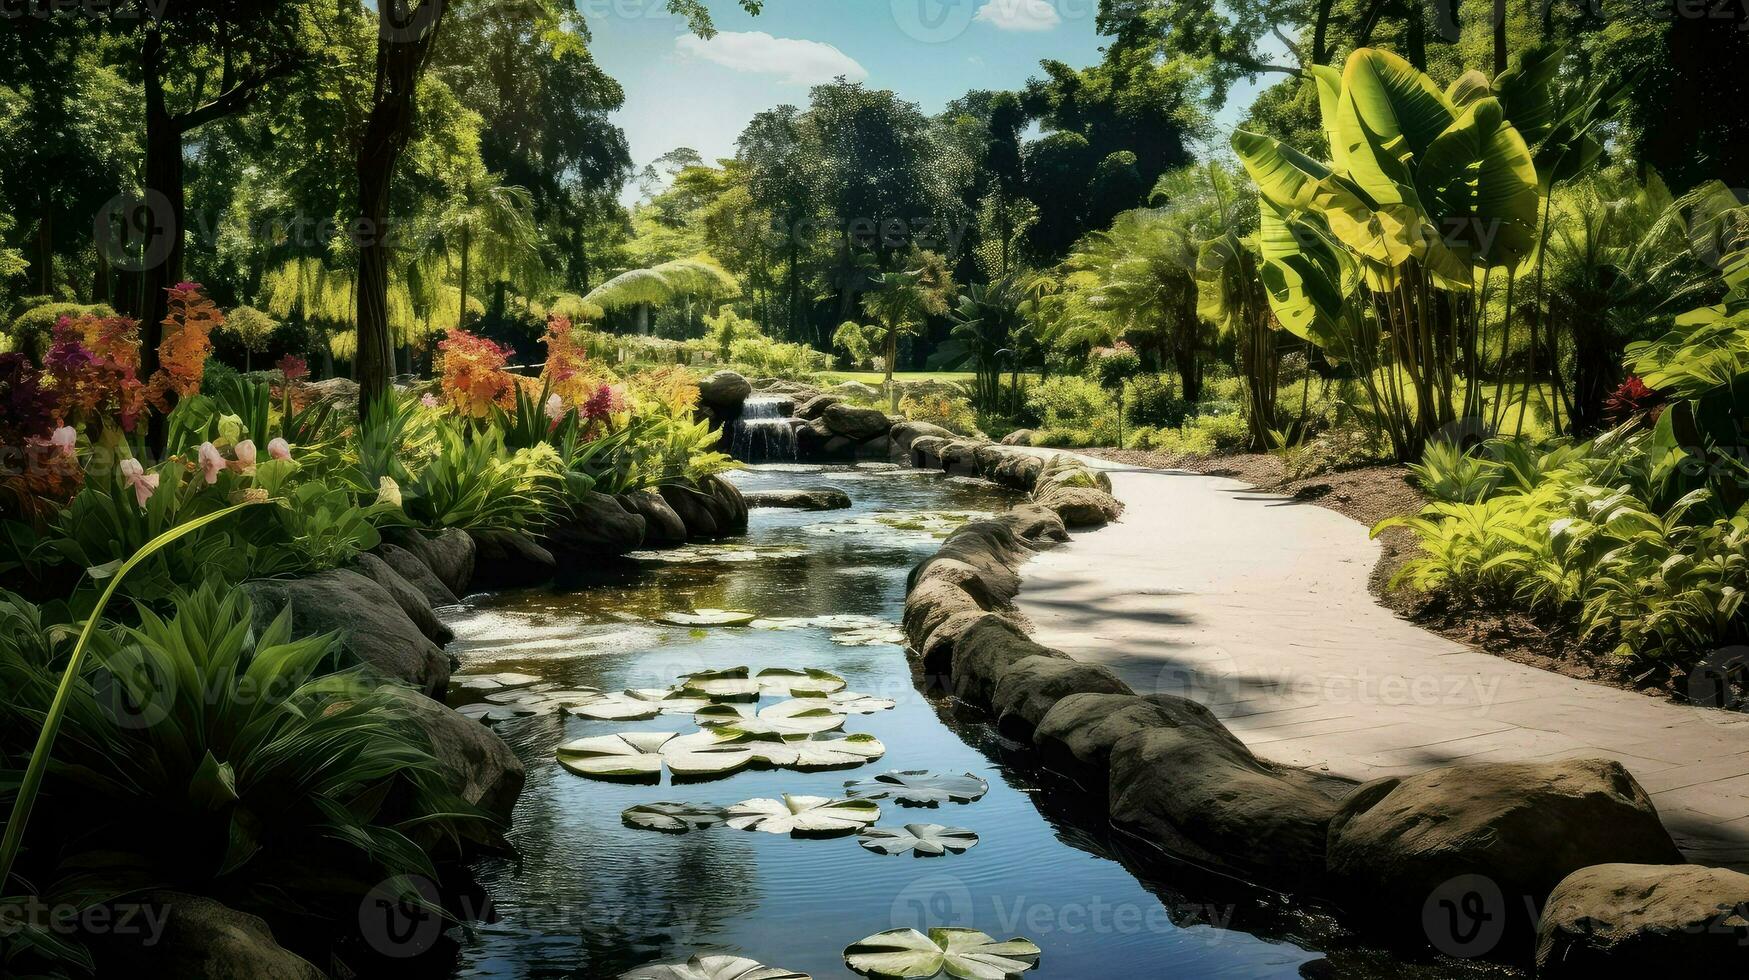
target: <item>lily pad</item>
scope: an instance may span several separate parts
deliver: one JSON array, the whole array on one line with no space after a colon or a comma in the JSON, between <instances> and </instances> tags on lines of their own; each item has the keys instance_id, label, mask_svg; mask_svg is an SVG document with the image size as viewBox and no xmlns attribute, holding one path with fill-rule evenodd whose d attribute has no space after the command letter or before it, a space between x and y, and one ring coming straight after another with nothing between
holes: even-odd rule
<instances>
[{"instance_id":1,"label":"lily pad","mask_svg":"<svg viewBox=\"0 0 1749 980\"><path fill-rule=\"evenodd\" d=\"M979 840L978 835L969 829L926 823L889 828L873 827L860 831L859 842L864 848L889 855L896 855L908 852L921 857L941 856L950 853L960 853L976 845Z\"/></svg>"},{"instance_id":2,"label":"lily pad","mask_svg":"<svg viewBox=\"0 0 1749 980\"><path fill-rule=\"evenodd\" d=\"M853 768L870 763L884 756L885 746L872 735L865 733L848 734L829 733L800 739L786 739L780 742L753 742L748 745L756 756L768 764L803 772L817 772Z\"/></svg>"},{"instance_id":3,"label":"lily pad","mask_svg":"<svg viewBox=\"0 0 1749 980\"><path fill-rule=\"evenodd\" d=\"M573 715L594 720L617 721L644 720L656 717L662 710L658 703L634 698L624 694L614 693L605 693L587 702L570 707L569 712Z\"/></svg>"},{"instance_id":4,"label":"lily pad","mask_svg":"<svg viewBox=\"0 0 1749 980\"><path fill-rule=\"evenodd\" d=\"M756 613L742 611L702 608L689 613L675 612L664 613L659 619L672 625L691 626L746 626L758 618Z\"/></svg>"},{"instance_id":5,"label":"lily pad","mask_svg":"<svg viewBox=\"0 0 1749 980\"><path fill-rule=\"evenodd\" d=\"M727 776L753 762L753 754L745 748L724 742L684 741L671 732L630 732L579 739L559 746L557 752L559 763L574 774L605 780L657 782L664 766L677 779L700 779Z\"/></svg>"},{"instance_id":6,"label":"lily pad","mask_svg":"<svg viewBox=\"0 0 1749 980\"><path fill-rule=\"evenodd\" d=\"M653 689L635 689L624 691L625 696L637 700L654 703L660 708L661 713L672 715L691 714L712 702L708 698L689 695L678 688L657 688Z\"/></svg>"},{"instance_id":7,"label":"lily pad","mask_svg":"<svg viewBox=\"0 0 1749 980\"><path fill-rule=\"evenodd\" d=\"M891 624L878 625L838 631L831 634L830 638L833 643L844 646L900 645L904 643L905 637L901 628Z\"/></svg>"},{"instance_id":8,"label":"lily pad","mask_svg":"<svg viewBox=\"0 0 1749 980\"><path fill-rule=\"evenodd\" d=\"M811 694L827 694L842 690L848 685L842 677L827 671L813 668L802 670L783 668L769 668L758 672L757 679L763 694L793 696Z\"/></svg>"},{"instance_id":9,"label":"lily pad","mask_svg":"<svg viewBox=\"0 0 1749 980\"><path fill-rule=\"evenodd\" d=\"M927 935L912 929L896 929L870 936L844 949L845 962L853 971L868 976L907 978L951 977L960 980L1000 980L1036 967L1041 950L1023 937L1000 942L977 930L954 928L932 928Z\"/></svg>"},{"instance_id":10,"label":"lily pad","mask_svg":"<svg viewBox=\"0 0 1749 980\"><path fill-rule=\"evenodd\" d=\"M820 698L830 710L845 714L870 714L894 708L897 704L894 700L852 691L842 691L826 695Z\"/></svg>"},{"instance_id":11,"label":"lily pad","mask_svg":"<svg viewBox=\"0 0 1749 980\"><path fill-rule=\"evenodd\" d=\"M535 709L521 706L507 706L481 702L461 706L455 710L460 714L489 725L506 721L535 716L541 712Z\"/></svg>"},{"instance_id":12,"label":"lily pad","mask_svg":"<svg viewBox=\"0 0 1749 980\"><path fill-rule=\"evenodd\" d=\"M811 703L817 699L792 699L755 712L752 706L725 703L706 706L694 714L694 721L702 727L731 727L751 737L769 736L777 738L817 734L842 728L845 718L822 703Z\"/></svg>"},{"instance_id":13,"label":"lily pad","mask_svg":"<svg viewBox=\"0 0 1749 980\"><path fill-rule=\"evenodd\" d=\"M760 798L743 801L728 808L725 813L727 823L730 828L805 837L834 836L853 832L879 819L879 807L870 801L809 796L786 796L781 799Z\"/></svg>"},{"instance_id":14,"label":"lily pad","mask_svg":"<svg viewBox=\"0 0 1749 980\"><path fill-rule=\"evenodd\" d=\"M847 796L866 799L890 799L903 805L934 807L943 802L969 803L980 799L988 790L988 783L973 774L947 774L918 770L886 772L865 780L846 782Z\"/></svg>"},{"instance_id":15,"label":"lily pad","mask_svg":"<svg viewBox=\"0 0 1749 980\"><path fill-rule=\"evenodd\" d=\"M454 675L452 681L456 687L463 690L480 691L493 691L505 688L522 687L536 683L541 679L532 675L510 672L473 675Z\"/></svg>"},{"instance_id":16,"label":"lily pad","mask_svg":"<svg viewBox=\"0 0 1749 980\"><path fill-rule=\"evenodd\" d=\"M749 668L743 666L714 671L702 671L681 678L679 689L682 696L700 698L712 701L738 701L745 702L758 701L760 694L760 684L751 678Z\"/></svg>"},{"instance_id":17,"label":"lily pad","mask_svg":"<svg viewBox=\"0 0 1749 980\"><path fill-rule=\"evenodd\" d=\"M723 955L695 956L684 963L643 966L621 974L618 980L811 980L810 975L764 965L747 958Z\"/></svg>"},{"instance_id":18,"label":"lily pad","mask_svg":"<svg viewBox=\"0 0 1749 980\"><path fill-rule=\"evenodd\" d=\"M715 806L676 802L657 802L635 805L622 811L622 822L630 827L677 834L721 824L725 818L723 808Z\"/></svg>"}]
</instances>

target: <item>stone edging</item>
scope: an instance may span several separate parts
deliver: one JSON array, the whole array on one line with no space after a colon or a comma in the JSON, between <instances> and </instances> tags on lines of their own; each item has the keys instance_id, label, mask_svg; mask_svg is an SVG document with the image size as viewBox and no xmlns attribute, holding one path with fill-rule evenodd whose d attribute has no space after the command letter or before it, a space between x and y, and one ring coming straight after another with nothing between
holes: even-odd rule
<instances>
[{"instance_id":1,"label":"stone edging","mask_svg":"<svg viewBox=\"0 0 1749 980\"><path fill-rule=\"evenodd\" d=\"M1109 499L1109 478L1068 456L1040 457L1024 450L935 436L913 436L902 449L913 463L984 476L1032 493L1032 500L999 516L960 527L910 574L903 625L925 689L947 694L989 713L1002 735L1033 747L1039 763L1104 799L1112 827L1153 847L1167 867L1186 862L1243 880L1332 900L1378 941L1407 949L1530 964L1545 978L1683 965L1695 971L1741 970L1749 945L1749 875L1685 865L1646 793L1619 763L1598 758L1523 764L1466 764L1362 784L1259 760L1201 704L1169 694L1138 694L1110 671L1034 642L1012 603L1020 588L1019 568L1038 551L1068 539L1066 516L1088 517L1054 488L1081 486Z\"/></svg>"}]
</instances>

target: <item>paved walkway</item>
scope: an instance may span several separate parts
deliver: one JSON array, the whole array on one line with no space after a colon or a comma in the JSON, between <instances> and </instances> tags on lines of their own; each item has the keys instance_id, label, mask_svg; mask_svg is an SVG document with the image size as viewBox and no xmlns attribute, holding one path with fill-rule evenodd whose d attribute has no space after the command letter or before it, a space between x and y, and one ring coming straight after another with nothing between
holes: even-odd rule
<instances>
[{"instance_id":1,"label":"paved walkway","mask_svg":"<svg viewBox=\"0 0 1749 980\"><path fill-rule=\"evenodd\" d=\"M1749 870L1749 716L1690 707L1569 678L1497 658L1415 627L1374 602L1367 585L1379 552L1363 525L1328 509L1258 492L1237 481L1176 471L1137 469L1089 459L1108 471L1127 512L1121 522L1076 538L1025 565L1019 607L1037 628L1037 641L1114 669L1139 692L1187 694L1209 705L1263 759L1363 779L1412 773L1461 761L1522 761L1598 755L1620 760L1652 795L1662 818L1691 860Z\"/></svg>"}]
</instances>

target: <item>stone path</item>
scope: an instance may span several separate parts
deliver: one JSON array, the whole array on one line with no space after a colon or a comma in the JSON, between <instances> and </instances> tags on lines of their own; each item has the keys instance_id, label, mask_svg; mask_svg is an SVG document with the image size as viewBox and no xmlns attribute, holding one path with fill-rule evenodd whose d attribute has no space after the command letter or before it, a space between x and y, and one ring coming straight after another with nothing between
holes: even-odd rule
<instances>
[{"instance_id":1,"label":"stone path","mask_svg":"<svg viewBox=\"0 0 1749 980\"><path fill-rule=\"evenodd\" d=\"M1481 653L1400 620L1370 596L1367 579L1379 555L1364 526L1332 510L1262 493L1236 481L1182 472L1131 468L1088 459L1108 472L1127 512L1121 521L1042 554L1024 567L1019 607L1037 628L1035 640L1112 668L1140 693L1171 692L1208 703L1259 756L1278 763L1321 769L1358 780L1409 773L1462 761L1520 761L1601 755L1622 761L1651 795L1663 819L1691 861L1749 870L1749 716L1681 705L1554 674Z\"/></svg>"}]
</instances>

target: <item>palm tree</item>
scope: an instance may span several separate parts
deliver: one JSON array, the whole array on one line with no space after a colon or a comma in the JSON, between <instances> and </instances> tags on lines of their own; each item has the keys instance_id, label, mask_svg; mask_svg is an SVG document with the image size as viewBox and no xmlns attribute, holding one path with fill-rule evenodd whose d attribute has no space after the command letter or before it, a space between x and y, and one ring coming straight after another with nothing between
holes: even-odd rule
<instances>
[{"instance_id":1,"label":"palm tree","mask_svg":"<svg viewBox=\"0 0 1749 980\"><path fill-rule=\"evenodd\" d=\"M1013 396L1018 397L1018 374L1022 358L1038 346L1034 331L1038 301L1052 282L1046 277L1014 268L987 284L974 284L959 298L949 339L937 348L929 363L933 370L955 370L970 362L976 375L974 399L980 409L993 412L1000 408L1002 361L1006 357L1013 373Z\"/></svg>"},{"instance_id":2,"label":"palm tree","mask_svg":"<svg viewBox=\"0 0 1749 980\"><path fill-rule=\"evenodd\" d=\"M626 271L600 285L583 297L583 302L607 311L631 307L637 307L639 335L649 334L649 309L654 306L661 306L696 298L711 301L733 298L741 293L739 282L713 258L702 253L691 258L669 261L650 267Z\"/></svg>"},{"instance_id":3,"label":"palm tree","mask_svg":"<svg viewBox=\"0 0 1749 980\"><path fill-rule=\"evenodd\" d=\"M503 290L505 282L513 277L530 293L546 274L541 259L542 236L534 214L532 197L525 188L494 183L490 175L482 170L462 176L458 188L445 203L437 219L438 245L447 253L453 245L459 252L459 287L462 297L469 297L474 260L477 256L483 271ZM465 309L459 310L456 328L465 327Z\"/></svg>"},{"instance_id":4,"label":"palm tree","mask_svg":"<svg viewBox=\"0 0 1749 980\"><path fill-rule=\"evenodd\" d=\"M862 300L863 313L873 322L863 327L849 322L839 329L841 333L856 327L870 347L877 346L883 351L885 382L892 408L897 408L897 392L892 384L900 337L918 333L930 317L945 314L956 288L945 260L937 252L913 250L902 268L874 275ZM866 257L859 262L872 263L872 258Z\"/></svg>"}]
</instances>

